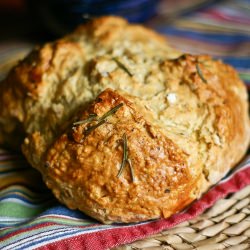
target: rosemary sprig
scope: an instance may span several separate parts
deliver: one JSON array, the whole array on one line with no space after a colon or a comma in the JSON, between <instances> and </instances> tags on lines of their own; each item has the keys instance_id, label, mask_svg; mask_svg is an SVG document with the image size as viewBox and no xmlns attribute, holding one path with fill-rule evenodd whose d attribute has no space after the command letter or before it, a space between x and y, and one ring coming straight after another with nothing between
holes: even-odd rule
<instances>
[{"instance_id":1,"label":"rosemary sprig","mask_svg":"<svg viewBox=\"0 0 250 250\"><path fill-rule=\"evenodd\" d=\"M74 127L76 125L78 125L91 122L95 120L97 116L96 114L89 114L89 117L87 119L76 122L73 123Z\"/></svg>"},{"instance_id":2,"label":"rosemary sprig","mask_svg":"<svg viewBox=\"0 0 250 250\"><path fill-rule=\"evenodd\" d=\"M73 123L74 126L86 123L90 123L94 121L98 122L98 123L87 128L84 133L86 137L89 133L106 122L106 118L111 115L115 113L116 113L117 110L123 106L123 103L121 103L119 104L107 112L101 117L98 120L96 114L90 114L88 118L84 120L83 120Z\"/></svg>"},{"instance_id":3,"label":"rosemary sprig","mask_svg":"<svg viewBox=\"0 0 250 250\"><path fill-rule=\"evenodd\" d=\"M196 64L196 69L199 76L204 83L207 83L207 81L204 77L202 72L199 66L198 61Z\"/></svg>"},{"instance_id":4,"label":"rosemary sprig","mask_svg":"<svg viewBox=\"0 0 250 250\"><path fill-rule=\"evenodd\" d=\"M117 177L120 177L125 166L127 161L128 152L127 143L127 137L125 133L123 135L123 156L121 165L119 171L117 175Z\"/></svg>"},{"instance_id":5,"label":"rosemary sprig","mask_svg":"<svg viewBox=\"0 0 250 250\"><path fill-rule=\"evenodd\" d=\"M117 110L123 106L123 103L121 103L117 105L113 108L107 112L101 117L97 120L100 121L104 120L109 116L114 114L114 112L115 114Z\"/></svg>"},{"instance_id":6,"label":"rosemary sprig","mask_svg":"<svg viewBox=\"0 0 250 250\"><path fill-rule=\"evenodd\" d=\"M120 62L117 58L113 58L113 59L121 69L125 71L131 78L133 75L126 67L123 63Z\"/></svg>"},{"instance_id":7,"label":"rosemary sprig","mask_svg":"<svg viewBox=\"0 0 250 250\"><path fill-rule=\"evenodd\" d=\"M134 172L132 163L130 159L128 157L128 152L127 137L125 133L123 135L123 156L121 165L117 175L118 179L122 173L124 168L126 164L127 163L128 163L130 170L132 182L136 181L135 180Z\"/></svg>"},{"instance_id":8,"label":"rosemary sprig","mask_svg":"<svg viewBox=\"0 0 250 250\"><path fill-rule=\"evenodd\" d=\"M96 121L100 122L104 120L109 116L115 113L119 108L123 106L123 103L121 103L119 104L107 112L101 117L98 120L97 118L97 114L89 114L89 117L87 119L76 122L73 123L74 127L76 125L84 124L85 123L89 123L96 120Z\"/></svg>"},{"instance_id":9,"label":"rosemary sprig","mask_svg":"<svg viewBox=\"0 0 250 250\"><path fill-rule=\"evenodd\" d=\"M135 180L135 179L133 167L131 160L128 158L127 161L129 165L130 169L130 170L132 181L133 183Z\"/></svg>"},{"instance_id":10,"label":"rosemary sprig","mask_svg":"<svg viewBox=\"0 0 250 250\"><path fill-rule=\"evenodd\" d=\"M106 120L102 120L100 121L96 124L87 128L84 132L85 136L91 133L92 131L106 122Z\"/></svg>"}]
</instances>

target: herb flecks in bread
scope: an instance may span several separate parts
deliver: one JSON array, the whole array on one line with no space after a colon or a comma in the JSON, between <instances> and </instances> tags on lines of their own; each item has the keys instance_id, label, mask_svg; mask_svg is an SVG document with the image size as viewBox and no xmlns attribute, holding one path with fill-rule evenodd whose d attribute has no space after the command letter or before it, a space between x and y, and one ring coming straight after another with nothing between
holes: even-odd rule
<instances>
[{"instance_id":1,"label":"herb flecks in bread","mask_svg":"<svg viewBox=\"0 0 250 250\"><path fill-rule=\"evenodd\" d=\"M102 17L79 27L76 31L61 39L38 48L15 67L0 85L0 143L17 148L21 145L24 154L32 166L40 171L47 185L58 199L72 209L78 209L105 223L118 222L132 222L170 216L184 208L225 175L244 155L249 143L249 124L247 96L246 88L233 68L207 56L184 54L175 50L168 45L164 37L139 25L132 25L117 17Z\"/></svg>"}]
</instances>

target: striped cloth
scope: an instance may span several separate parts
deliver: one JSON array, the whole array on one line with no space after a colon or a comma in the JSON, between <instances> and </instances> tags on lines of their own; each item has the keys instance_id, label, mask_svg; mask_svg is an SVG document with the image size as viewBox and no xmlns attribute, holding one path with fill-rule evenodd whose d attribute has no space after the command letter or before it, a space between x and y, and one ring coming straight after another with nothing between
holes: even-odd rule
<instances>
[{"instance_id":1,"label":"striped cloth","mask_svg":"<svg viewBox=\"0 0 250 250\"><path fill-rule=\"evenodd\" d=\"M56 201L48 190L44 186L38 173L29 166L21 156L12 154L1 149L0 156L0 250L27 249L80 249L99 250L106 249L136 240L170 227L201 214L204 210L212 205L219 199L230 193L235 192L250 184L250 156L245 158L241 164L225 179L218 184L186 210L167 219L127 225L120 224L112 225L104 225L90 218L78 211L70 210Z\"/></svg>"},{"instance_id":2,"label":"striped cloth","mask_svg":"<svg viewBox=\"0 0 250 250\"><path fill-rule=\"evenodd\" d=\"M128 225L117 224L113 225L104 225L77 211L70 210L56 201L52 194L44 185L39 174L31 168L22 156L0 149L0 249L66 249L106 249L133 241L161 231L161 230L172 227L181 222L199 215L206 209L214 204L217 200L250 184L250 155L243 160L241 164L223 180L215 186L199 200L195 202L186 210L166 220L160 220ZM249 87L250 84L250 0L230 0L217 3L207 8L179 18L170 25L165 24L170 21L163 16L154 19L148 25L167 35L169 43L181 50L193 53L207 53L219 58L234 66L239 70L241 77ZM20 42L0 44L0 79L4 77L7 69L30 50L32 44Z\"/></svg>"}]
</instances>

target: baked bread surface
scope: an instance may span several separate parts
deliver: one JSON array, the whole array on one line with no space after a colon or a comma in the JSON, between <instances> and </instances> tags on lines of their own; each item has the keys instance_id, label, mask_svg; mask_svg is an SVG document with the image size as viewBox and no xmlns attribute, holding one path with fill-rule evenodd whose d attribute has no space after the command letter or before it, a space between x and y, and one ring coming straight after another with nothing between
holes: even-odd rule
<instances>
[{"instance_id":1,"label":"baked bread surface","mask_svg":"<svg viewBox=\"0 0 250 250\"><path fill-rule=\"evenodd\" d=\"M0 142L16 148L22 144L23 153L31 164L42 173L45 182L59 200L70 208L80 210L105 223L118 222L134 222L163 217L166 218L182 209L223 177L245 155L249 142L249 124L247 94L246 89L233 68L205 55L189 55L176 51L167 45L165 38L141 26L128 24L125 20L115 17L102 17L82 26L66 37L35 50L12 70L4 82L0 83ZM102 116L114 110L103 121ZM127 156L124 162L124 150Z\"/></svg>"}]
</instances>

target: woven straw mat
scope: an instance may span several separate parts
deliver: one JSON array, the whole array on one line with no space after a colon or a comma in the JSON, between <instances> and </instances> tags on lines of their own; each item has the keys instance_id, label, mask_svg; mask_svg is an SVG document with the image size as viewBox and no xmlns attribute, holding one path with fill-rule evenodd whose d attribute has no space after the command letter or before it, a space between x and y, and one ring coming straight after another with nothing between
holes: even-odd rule
<instances>
[{"instance_id":1,"label":"woven straw mat","mask_svg":"<svg viewBox=\"0 0 250 250\"><path fill-rule=\"evenodd\" d=\"M170 229L163 231L159 234L154 235L142 240L136 241L128 245L115 248L117 250L142 250L164 249L167 250L187 250L191 249L204 250L211 250L224 249L237 250L250 249L250 185L242 189L242 190L216 202L214 206L201 215L189 221L180 224Z\"/></svg>"}]
</instances>

